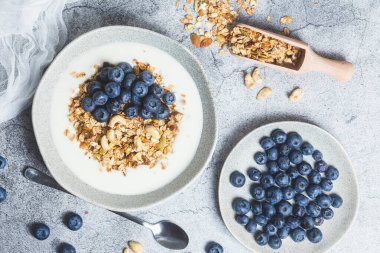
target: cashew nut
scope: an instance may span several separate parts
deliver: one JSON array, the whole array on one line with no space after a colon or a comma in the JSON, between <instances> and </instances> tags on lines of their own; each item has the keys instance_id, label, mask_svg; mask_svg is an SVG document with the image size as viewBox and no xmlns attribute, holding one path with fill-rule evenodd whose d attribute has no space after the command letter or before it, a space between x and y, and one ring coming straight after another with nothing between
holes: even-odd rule
<instances>
[{"instance_id":1,"label":"cashew nut","mask_svg":"<svg viewBox=\"0 0 380 253\"><path fill-rule=\"evenodd\" d=\"M115 133L115 131L111 129L112 130L108 130L106 134L108 140L112 143L116 143L117 141Z\"/></svg>"},{"instance_id":2,"label":"cashew nut","mask_svg":"<svg viewBox=\"0 0 380 253\"><path fill-rule=\"evenodd\" d=\"M135 253L143 253L144 249L144 247L141 243L134 241L129 241L128 244L131 250Z\"/></svg>"},{"instance_id":3,"label":"cashew nut","mask_svg":"<svg viewBox=\"0 0 380 253\"><path fill-rule=\"evenodd\" d=\"M117 115L113 116L110 120L108 125L110 125L108 126L112 128L118 123L124 125L128 124L127 123L127 121L123 116L119 115Z\"/></svg>"},{"instance_id":4,"label":"cashew nut","mask_svg":"<svg viewBox=\"0 0 380 253\"><path fill-rule=\"evenodd\" d=\"M160 136L160 135L159 131L155 127L151 125L149 125L145 126L145 128L146 132L150 134L152 137L152 139L159 140Z\"/></svg>"},{"instance_id":5,"label":"cashew nut","mask_svg":"<svg viewBox=\"0 0 380 253\"><path fill-rule=\"evenodd\" d=\"M101 145L104 150L107 151L113 147L114 145L113 143L109 143L106 135L104 135L101 139Z\"/></svg>"}]
</instances>

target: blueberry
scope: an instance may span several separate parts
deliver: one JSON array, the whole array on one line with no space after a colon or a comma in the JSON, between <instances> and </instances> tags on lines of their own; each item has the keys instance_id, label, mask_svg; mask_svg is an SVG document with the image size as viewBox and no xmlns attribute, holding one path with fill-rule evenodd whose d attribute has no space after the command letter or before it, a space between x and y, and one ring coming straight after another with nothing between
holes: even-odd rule
<instances>
[{"instance_id":1,"label":"blueberry","mask_svg":"<svg viewBox=\"0 0 380 253\"><path fill-rule=\"evenodd\" d=\"M268 150L272 148L276 145L274 141L269 137L265 137L261 139L260 142L261 147L265 150Z\"/></svg>"},{"instance_id":2,"label":"blueberry","mask_svg":"<svg viewBox=\"0 0 380 253\"><path fill-rule=\"evenodd\" d=\"M154 117L159 120L162 120L167 119L170 115L170 108L169 110L168 106L161 104L161 105L156 113L154 113Z\"/></svg>"},{"instance_id":3,"label":"blueberry","mask_svg":"<svg viewBox=\"0 0 380 253\"><path fill-rule=\"evenodd\" d=\"M332 166L328 166L328 168L325 172L325 175L327 179L332 180L336 180L339 176L339 172L336 168Z\"/></svg>"},{"instance_id":4,"label":"blueberry","mask_svg":"<svg viewBox=\"0 0 380 253\"><path fill-rule=\"evenodd\" d=\"M306 208L308 214L312 217L314 217L314 218L319 216L321 212L321 207L319 206L314 202L310 202Z\"/></svg>"},{"instance_id":5,"label":"blueberry","mask_svg":"<svg viewBox=\"0 0 380 253\"><path fill-rule=\"evenodd\" d=\"M250 192L252 196L255 200L263 200L265 197L265 191L263 187L259 185L252 185L250 191Z\"/></svg>"},{"instance_id":6,"label":"blueberry","mask_svg":"<svg viewBox=\"0 0 380 253\"><path fill-rule=\"evenodd\" d=\"M325 179L322 179L320 184L323 191L327 191L328 192L332 190L333 189L333 185L332 181L329 180L324 178Z\"/></svg>"},{"instance_id":7,"label":"blueberry","mask_svg":"<svg viewBox=\"0 0 380 253\"><path fill-rule=\"evenodd\" d=\"M269 204L273 205L276 204L282 200L282 192L280 188L273 186L266 190L266 200L267 200Z\"/></svg>"},{"instance_id":8,"label":"blueberry","mask_svg":"<svg viewBox=\"0 0 380 253\"><path fill-rule=\"evenodd\" d=\"M265 226L267 223L267 219L264 215L260 214L259 215L255 215L253 218L254 222L261 226Z\"/></svg>"},{"instance_id":9,"label":"blueberry","mask_svg":"<svg viewBox=\"0 0 380 253\"><path fill-rule=\"evenodd\" d=\"M319 195L316 199L317 204L322 208L327 208L331 206L332 201L330 197L331 196L329 196L325 194L320 194L322 195Z\"/></svg>"},{"instance_id":10,"label":"blueberry","mask_svg":"<svg viewBox=\"0 0 380 253\"><path fill-rule=\"evenodd\" d=\"M301 193L305 191L308 186L308 180L301 176L299 176L293 180L293 186L294 190L298 193Z\"/></svg>"},{"instance_id":11,"label":"blueberry","mask_svg":"<svg viewBox=\"0 0 380 253\"><path fill-rule=\"evenodd\" d=\"M140 79L144 82L149 86L153 84L155 79L151 72L147 71L143 71L140 75Z\"/></svg>"},{"instance_id":12,"label":"blueberry","mask_svg":"<svg viewBox=\"0 0 380 253\"><path fill-rule=\"evenodd\" d=\"M237 222L239 224L244 226L248 224L249 220L248 216L246 215L237 215L236 214L235 219Z\"/></svg>"},{"instance_id":13,"label":"blueberry","mask_svg":"<svg viewBox=\"0 0 380 253\"><path fill-rule=\"evenodd\" d=\"M283 131L281 129L277 129L275 130L271 133L271 137L276 144L280 144L285 143L285 142L287 138L287 134Z\"/></svg>"},{"instance_id":14,"label":"blueberry","mask_svg":"<svg viewBox=\"0 0 380 253\"><path fill-rule=\"evenodd\" d=\"M209 244L207 248L207 253L223 253L223 247L219 244L215 242L213 242Z\"/></svg>"},{"instance_id":15,"label":"blueberry","mask_svg":"<svg viewBox=\"0 0 380 253\"><path fill-rule=\"evenodd\" d=\"M297 169L296 168L291 166L286 172L291 179L293 179L297 178L300 174L299 174Z\"/></svg>"},{"instance_id":16,"label":"blueberry","mask_svg":"<svg viewBox=\"0 0 380 253\"><path fill-rule=\"evenodd\" d=\"M323 219L328 220L332 219L334 216L334 211L330 208L324 208L326 209L322 209L321 214L323 218Z\"/></svg>"},{"instance_id":17,"label":"blueberry","mask_svg":"<svg viewBox=\"0 0 380 253\"><path fill-rule=\"evenodd\" d=\"M306 230L309 230L313 228L315 224L314 218L308 215L307 215L301 218L301 227Z\"/></svg>"},{"instance_id":18,"label":"blueberry","mask_svg":"<svg viewBox=\"0 0 380 253\"><path fill-rule=\"evenodd\" d=\"M278 230L277 234L279 237L279 238L283 239L287 238L290 232L290 228L286 226L283 227L279 229Z\"/></svg>"},{"instance_id":19,"label":"blueberry","mask_svg":"<svg viewBox=\"0 0 380 253\"><path fill-rule=\"evenodd\" d=\"M137 80L137 76L136 75L131 73L132 74L127 74L124 79L122 83L123 88L127 89L131 88L133 83Z\"/></svg>"},{"instance_id":20,"label":"blueberry","mask_svg":"<svg viewBox=\"0 0 380 253\"><path fill-rule=\"evenodd\" d=\"M292 149L291 148L288 144L285 143L279 146L279 154L281 155L288 156Z\"/></svg>"},{"instance_id":21,"label":"blueberry","mask_svg":"<svg viewBox=\"0 0 380 253\"><path fill-rule=\"evenodd\" d=\"M40 240L44 240L48 238L50 234L50 230L48 226L44 224L40 223L36 224L35 224L33 228L33 234L36 239Z\"/></svg>"},{"instance_id":22,"label":"blueberry","mask_svg":"<svg viewBox=\"0 0 380 253\"><path fill-rule=\"evenodd\" d=\"M146 120L151 118L152 116L152 112L148 110L145 108L140 108L139 111L139 115L142 119Z\"/></svg>"},{"instance_id":23,"label":"blueberry","mask_svg":"<svg viewBox=\"0 0 380 253\"><path fill-rule=\"evenodd\" d=\"M5 169L5 168L7 165L7 159L4 157L0 155L0 171Z\"/></svg>"},{"instance_id":24,"label":"blueberry","mask_svg":"<svg viewBox=\"0 0 380 253\"><path fill-rule=\"evenodd\" d=\"M111 69L110 67L103 67L100 72L99 76L100 80L102 80L104 82L108 81L108 74Z\"/></svg>"},{"instance_id":25,"label":"blueberry","mask_svg":"<svg viewBox=\"0 0 380 253\"><path fill-rule=\"evenodd\" d=\"M266 163L267 161L267 157L265 153L261 152L257 152L256 154L255 152L254 158L255 162L260 165L262 165Z\"/></svg>"},{"instance_id":26,"label":"blueberry","mask_svg":"<svg viewBox=\"0 0 380 253\"><path fill-rule=\"evenodd\" d=\"M318 151L320 150L315 150L312 154L313 159L316 161L321 161L323 159L323 155L322 152Z\"/></svg>"},{"instance_id":27,"label":"blueberry","mask_svg":"<svg viewBox=\"0 0 380 253\"><path fill-rule=\"evenodd\" d=\"M258 215L262 213L262 203L258 201L252 201L251 206L251 210L254 215Z\"/></svg>"},{"instance_id":28,"label":"blueberry","mask_svg":"<svg viewBox=\"0 0 380 253\"><path fill-rule=\"evenodd\" d=\"M331 206L335 208L339 208L343 203L343 200L339 195L335 194L331 194L330 197L332 201Z\"/></svg>"},{"instance_id":29,"label":"blueberry","mask_svg":"<svg viewBox=\"0 0 380 253\"><path fill-rule=\"evenodd\" d=\"M272 161L276 161L278 158L278 149L275 147L268 149L266 152L268 159L268 160Z\"/></svg>"},{"instance_id":30,"label":"blueberry","mask_svg":"<svg viewBox=\"0 0 380 253\"><path fill-rule=\"evenodd\" d=\"M248 223L245 225L245 229L250 233L255 233L257 229L257 225L251 218Z\"/></svg>"},{"instance_id":31,"label":"blueberry","mask_svg":"<svg viewBox=\"0 0 380 253\"><path fill-rule=\"evenodd\" d=\"M315 184L311 184L307 187L306 191L306 195L307 194L309 198L314 199L315 199L322 193L322 189L319 185Z\"/></svg>"},{"instance_id":32,"label":"blueberry","mask_svg":"<svg viewBox=\"0 0 380 253\"><path fill-rule=\"evenodd\" d=\"M242 187L245 183L246 180L244 175L240 172L239 171L235 171L231 173L230 178L230 182L234 187L238 187L238 188Z\"/></svg>"},{"instance_id":33,"label":"blueberry","mask_svg":"<svg viewBox=\"0 0 380 253\"><path fill-rule=\"evenodd\" d=\"M176 99L175 95L171 92L166 93L163 97L164 104L165 102L167 105L171 105L175 103Z\"/></svg>"},{"instance_id":34,"label":"blueberry","mask_svg":"<svg viewBox=\"0 0 380 253\"><path fill-rule=\"evenodd\" d=\"M118 64L117 67L121 68L125 74L132 73L133 73L133 68L130 64L125 62L122 62Z\"/></svg>"},{"instance_id":35,"label":"blueberry","mask_svg":"<svg viewBox=\"0 0 380 253\"><path fill-rule=\"evenodd\" d=\"M281 189L282 191L282 198L285 200L290 200L294 198L295 194L295 190L290 186L286 186L288 187L285 187Z\"/></svg>"},{"instance_id":36,"label":"blueberry","mask_svg":"<svg viewBox=\"0 0 380 253\"><path fill-rule=\"evenodd\" d=\"M140 106L144 103L143 102L141 98L132 93L131 94L131 101L133 105Z\"/></svg>"},{"instance_id":37,"label":"blueberry","mask_svg":"<svg viewBox=\"0 0 380 253\"><path fill-rule=\"evenodd\" d=\"M1 204L4 200L5 202L6 196L7 198L7 193L5 189L2 187L0 187L0 202Z\"/></svg>"},{"instance_id":38,"label":"blueberry","mask_svg":"<svg viewBox=\"0 0 380 253\"><path fill-rule=\"evenodd\" d=\"M293 206L293 214L298 217L302 217L304 216L306 212L306 208L303 206L297 205L297 204Z\"/></svg>"},{"instance_id":39,"label":"blueberry","mask_svg":"<svg viewBox=\"0 0 380 253\"><path fill-rule=\"evenodd\" d=\"M290 177L285 173L282 172L278 173L275 177L275 183L280 187L285 187L289 185L290 183Z\"/></svg>"},{"instance_id":40,"label":"blueberry","mask_svg":"<svg viewBox=\"0 0 380 253\"><path fill-rule=\"evenodd\" d=\"M85 97L81 100L80 104L84 111L85 110L87 112L93 112L96 107L96 106L93 102L93 100L89 97Z\"/></svg>"},{"instance_id":41,"label":"blueberry","mask_svg":"<svg viewBox=\"0 0 380 253\"><path fill-rule=\"evenodd\" d=\"M321 175L318 171L314 170L312 170L308 176L309 182L312 183L316 184L320 184L321 180Z\"/></svg>"},{"instance_id":42,"label":"blueberry","mask_svg":"<svg viewBox=\"0 0 380 253\"><path fill-rule=\"evenodd\" d=\"M254 237L254 238L258 245L263 246L267 244L268 243L268 239L269 239L267 234L261 231L257 231Z\"/></svg>"},{"instance_id":43,"label":"blueberry","mask_svg":"<svg viewBox=\"0 0 380 253\"><path fill-rule=\"evenodd\" d=\"M263 231L268 235L271 236L276 234L277 232L277 228L274 224L270 223L266 223L268 224L263 227Z\"/></svg>"},{"instance_id":44,"label":"blueberry","mask_svg":"<svg viewBox=\"0 0 380 253\"><path fill-rule=\"evenodd\" d=\"M314 218L314 222L315 226L320 226L324 223L324 219L321 217L319 216Z\"/></svg>"},{"instance_id":45,"label":"blueberry","mask_svg":"<svg viewBox=\"0 0 380 253\"><path fill-rule=\"evenodd\" d=\"M308 163L305 161L304 161L299 164L298 165L297 167L298 171L301 175L305 175L305 176L309 175L312 169L312 166Z\"/></svg>"},{"instance_id":46,"label":"blueberry","mask_svg":"<svg viewBox=\"0 0 380 253\"><path fill-rule=\"evenodd\" d=\"M106 107L107 111L111 114L115 114L119 112L121 109L121 104L119 99L109 99L107 103L106 102Z\"/></svg>"},{"instance_id":47,"label":"blueberry","mask_svg":"<svg viewBox=\"0 0 380 253\"><path fill-rule=\"evenodd\" d=\"M314 228L311 229L307 231L307 238L308 238L310 242L315 243L319 243L322 239L322 233L319 229L314 227Z\"/></svg>"},{"instance_id":48,"label":"blueberry","mask_svg":"<svg viewBox=\"0 0 380 253\"><path fill-rule=\"evenodd\" d=\"M306 207L309 203L310 202L308 198L302 194L299 193L295 195L294 200L297 205L301 206Z\"/></svg>"},{"instance_id":49,"label":"blueberry","mask_svg":"<svg viewBox=\"0 0 380 253\"><path fill-rule=\"evenodd\" d=\"M299 217L291 216L289 216L285 218L285 222L286 226L291 227L289 228L294 229L300 226L301 222Z\"/></svg>"},{"instance_id":50,"label":"blueberry","mask_svg":"<svg viewBox=\"0 0 380 253\"><path fill-rule=\"evenodd\" d=\"M296 228L290 231L290 235L293 241L296 242L300 242L304 240L306 236L306 234L304 230L302 228L298 227L299 228Z\"/></svg>"},{"instance_id":51,"label":"blueberry","mask_svg":"<svg viewBox=\"0 0 380 253\"><path fill-rule=\"evenodd\" d=\"M123 81L125 74L123 70L119 67L114 67L108 71L108 80L115 82L120 83Z\"/></svg>"},{"instance_id":52,"label":"blueberry","mask_svg":"<svg viewBox=\"0 0 380 253\"><path fill-rule=\"evenodd\" d=\"M279 157L277 161L278 165L281 170L285 170L289 169L290 165L290 161L288 157L286 156L283 155L279 156Z\"/></svg>"},{"instance_id":53,"label":"blueberry","mask_svg":"<svg viewBox=\"0 0 380 253\"><path fill-rule=\"evenodd\" d=\"M272 176L268 174L264 175L263 175L260 180L261 186L265 189L267 189L275 184L275 182Z\"/></svg>"},{"instance_id":54,"label":"blueberry","mask_svg":"<svg viewBox=\"0 0 380 253\"><path fill-rule=\"evenodd\" d=\"M60 245L59 248L58 253L76 253L76 249L71 245L67 243L64 243Z\"/></svg>"},{"instance_id":55,"label":"blueberry","mask_svg":"<svg viewBox=\"0 0 380 253\"><path fill-rule=\"evenodd\" d=\"M276 213L276 208L272 205L268 203L264 202L262 205L262 212L265 217L269 219L273 217Z\"/></svg>"},{"instance_id":56,"label":"blueberry","mask_svg":"<svg viewBox=\"0 0 380 253\"><path fill-rule=\"evenodd\" d=\"M249 202L247 200L240 198L235 198L237 199L234 199L232 204L234 212L239 215L247 214L250 210L251 206Z\"/></svg>"},{"instance_id":57,"label":"blueberry","mask_svg":"<svg viewBox=\"0 0 380 253\"><path fill-rule=\"evenodd\" d=\"M92 114L96 121L101 122L107 122L110 116L109 112L104 108L103 107L99 107L95 109Z\"/></svg>"},{"instance_id":58,"label":"blueberry","mask_svg":"<svg viewBox=\"0 0 380 253\"><path fill-rule=\"evenodd\" d=\"M137 96L141 98L146 96L148 93L148 85L147 87L146 83L140 81L136 81L132 86L132 92Z\"/></svg>"},{"instance_id":59,"label":"blueberry","mask_svg":"<svg viewBox=\"0 0 380 253\"><path fill-rule=\"evenodd\" d=\"M155 97L159 98L163 97L163 96L165 92L161 86L157 84L154 84L150 86L149 90L150 94L154 95Z\"/></svg>"},{"instance_id":60,"label":"blueberry","mask_svg":"<svg viewBox=\"0 0 380 253\"><path fill-rule=\"evenodd\" d=\"M272 221L271 221L276 228L278 229L282 228L285 224L285 220L283 215L281 214L276 214L272 219Z\"/></svg>"},{"instance_id":61,"label":"blueberry","mask_svg":"<svg viewBox=\"0 0 380 253\"><path fill-rule=\"evenodd\" d=\"M132 95L130 90L126 89L121 89L120 94L118 98L120 103L123 104L127 104L131 101L131 97Z\"/></svg>"},{"instance_id":62,"label":"blueberry","mask_svg":"<svg viewBox=\"0 0 380 253\"><path fill-rule=\"evenodd\" d=\"M261 179L262 175L261 171L255 168L249 168L247 172L248 176L252 181L257 182Z\"/></svg>"},{"instance_id":63,"label":"blueberry","mask_svg":"<svg viewBox=\"0 0 380 253\"><path fill-rule=\"evenodd\" d=\"M92 112L96 107L91 98L87 97L85 97L81 100L80 104L84 111L85 110L87 112Z\"/></svg>"},{"instance_id":64,"label":"blueberry","mask_svg":"<svg viewBox=\"0 0 380 253\"><path fill-rule=\"evenodd\" d=\"M160 108L162 103L161 103L160 99L157 98L152 95L149 95L145 97L143 103L145 108L153 113L157 113Z\"/></svg>"},{"instance_id":65,"label":"blueberry","mask_svg":"<svg viewBox=\"0 0 380 253\"><path fill-rule=\"evenodd\" d=\"M303 160L303 154L298 150L292 150L289 154L289 158L291 163L296 164L300 164Z\"/></svg>"},{"instance_id":66,"label":"blueberry","mask_svg":"<svg viewBox=\"0 0 380 253\"><path fill-rule=\"evenodd\" d=\"M108 96L105 92L101 91L98 91L94 93L92 99L94 104L97 105L102 105L106 104L106 101L107 103L109 97Z\"/></svg>"},{"instance_id":67,"label":"blueberry","mask_svg":"<svg viewBox=\"0 0 380 253\"><path fill-rule=\"evenodd\" d=\"M91 95L92 95L96 92L98 91L102 91L103 89L103 84L101 82L97 81L92 81L92 82L88 84L87 89L86 89L88 94Z\"/></svg>"},{"instance_id":68,"label":"blueberry","mask_svg":"<svg viewBox=\"0 0 380 253\"><path fill-rule=\"evenodd\" d=\"M133 119L137 117L138 115L138 106L129 106L125 108L124 112L127 117L131 119Z\"/></svg>"},{"instance_id":69,"label":"blueberry","mask_svg":"<svg viewBox=\"0 0 380 253\"><path fill-rule=\"evenodd\" d=\"M309 143L308 142L304 142L301 147L301 152L302 150L303 155L312 155L314 151L314 147Z\"/></svg>"},{"instance_id":70,"label":"blueberry","mask_svg":"<svg viewBox=\"0 0 380 253\"><path fill-rule=\"evenodd\" d=\"M73 231L75 231L79 230L82 226L83 222L82 218L78 215L73 213L70 213L66 218L66 224L69 229Z\"/></svg>"},{"instance_id":71,"label":"blueberry","mask_svg":"<svg viewBox=\"0 0 380 253\"><path fill-rule=\"evenodd\" d=\"M278 213L282 214L285 218L286 217L292 214L292 205L288 202L284 200L283 200L277 204L277 209Z\"/></svg>"},{"instance_id":72,"label":"blueberry","mask_svg":"<svg viewBox=\"0 0 380 253\"><path fill-rule=\"evenodd\" d=\"M268 170L269 174L273 175L277 173L280 169L277 162L275 161L268 161L266 164L266 166Z\"/></svg>"},{"instance_id":73,"label":"blueberry","mask_svg":"<svg viewBox=\"0 0 380 253\"><path fill-rule=\"evenodd\" d=\"M276 235L272 235L274 236L270 236L268 241L268 245L273 249L278 249L282 246L282 242L280 238Z\"/></svg>"},{"instance_id":74,"label":"blueberry","mask_svg":"<svg viewBox=\"0 0 380 253\"><path fill-rule=\"evenodd\" d=\"M321 161L317 161L314 166L316 170L318 170L320 172L324 172L326 171L328 167L327 163L322 160Z\"/></svg>"},{"instance_id":75,"label":"blueberry","mask_svg":"<svg viewBox=\"0 0 380 253\"><path fill-rule=\"evenodd\" d=\"M298 133L294 132L290 132L292 133L288 133L287 142L287 143L291 148L296 149L300 148L300 147L302 144L303 140L301 136Z\"/></svg>"}]
</instances>

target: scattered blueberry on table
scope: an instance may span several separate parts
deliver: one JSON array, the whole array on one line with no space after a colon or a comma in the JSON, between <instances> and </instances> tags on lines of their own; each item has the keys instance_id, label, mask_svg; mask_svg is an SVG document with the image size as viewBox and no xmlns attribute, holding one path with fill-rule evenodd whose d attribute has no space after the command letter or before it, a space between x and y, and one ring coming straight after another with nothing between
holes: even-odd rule
<instances>
[{"instance_id":1,"label":"scattered blueberry on table","mask_svg":"<svg viewBox=\"0 0 380 253\"><path fill-rule=\"evenodd\" d=\"M333 181L339 179L339 170L333 166L328 164L324 161L322 152L314 148L312 144L304 140L301 135L295 132L287 133L280 129L276 129L268 136L264 136L258 142L263 149L255 152L253 158L257 165L262 166L262 170L252 167L247 170L248 177L252 182L250 186L251 202L243 198L234 198L232 205L237 223L243 226L248 233L252 233L257 244L262 246L267 245L273 249L279 249L282 245L282 240L289 236L295 242L302 242L306 238L313 243L319 243L323 238L322 231L315 226L321 226L326 221L334 218L334 209L342 206L343 200L337 193L329 194L333 189ZM230 184L235 187L243 187L246 182L244 174L236 170L230 174ZM309 156L315 161L311 164L305 160Z\"/></svg>"},{"instance_id":2,"label":"scattered blueberry on table","mask_svg":"<svg viewBox=\"0 0 380 253\"><path fill-rule=\"evenodd\" d=\"M58 251L60 253L76 253L76 249L74 248L75 247L67 243L63 243L59 246Z\"/></svg>"},{"instance_id":3,"label":"scattered blueberry on table","mask_svg":"<svg viewBox=\"0 0 380 253\"><path fill-rule=\"evenodd\" d=\"M148 71L144 71L138 75L134 74L132 66L125 62L121 62L116 67L106 63L99 71L97 79L88 83L86 89L86 96L82 98L80 104L83 110L92 114L96 121L101 122L107 122L112 115L122 112L129 118L133 119L140 116L143 120L154 118L158 120L166 120L170 115L170 110L168 105L173 105L176 101L176 97L174 93L167 91L160 85L155 83L155 78L152 73Z\"/></svg>"},{"instance_id":4,"label":"scattered blueberry on table","mask_svg":"<svg viewBox=\"0 0 380 253\"><path fill-rule=\"evenodd\" d=\"M207 253L223 253L223 248L219 243L213 242L209 244L207 248Z\"/></svg>"},{"instance_id":5,"label":"scattered blueberry on table","mask_svg":"<svg viewBox=\"0 0 380 253\"><path fill-rule=\"evenodd\" d=\"M82 226L83 222L82 218L78 215L73 213L71 213L67 215L66 220L66 224L69 229L75 231L79 230Z\"/></svg>"},{"instance_id":6,"label":"scattered blueberry on table","mask_svg":"<svg viewBox=\"0 0 380 253\"><path fill-rule=\"evenodd\" d=\"M7 159L4 157L0 155L0 172L6 168L7 164Z\"/></svg>"},{"instance_id":7,"label":"scattered blueberry on table","mask_svg":"<svg viewBox=\"0 0 380 253\"><path fill-rule=\"evenodd\" d=\"M5 202L6 196L7 198L7 193L5 189L4 188L0 186L0 202L1 204L4 200Z\"/></svg>"},{"instance_id":8,"label":"scattered blueberry on table","mask_svg":"<svg viewBox=\"0 0 380 253\"><path fill-rule=\"evenodd\" d=\"M50 229L47 225L40 223L36 224L35 224L33 228L33 234L36 239L40 240L44 240L48 238L50 234Z\"/></svg>"}]
</instances>

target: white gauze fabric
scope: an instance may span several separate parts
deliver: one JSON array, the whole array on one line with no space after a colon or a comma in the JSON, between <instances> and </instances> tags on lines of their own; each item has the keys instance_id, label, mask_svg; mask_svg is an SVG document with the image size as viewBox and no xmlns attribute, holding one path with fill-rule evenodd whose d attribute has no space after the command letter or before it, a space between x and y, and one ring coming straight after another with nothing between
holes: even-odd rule
<instances>
[{"instance_id":1,"label":"white gauze fabric","mask_svg":"<svg viewBox=\"0 0 380 253\"><path fill-rule=\"evenodd\" d=\"M57 51L61 49L67 38L67 30L62 15L65 4L65 0L0 0L0 98L0 123L8 120L16 116L30 105L32 98L45 67L51 62Z\"/></svg>"}]
</instances>

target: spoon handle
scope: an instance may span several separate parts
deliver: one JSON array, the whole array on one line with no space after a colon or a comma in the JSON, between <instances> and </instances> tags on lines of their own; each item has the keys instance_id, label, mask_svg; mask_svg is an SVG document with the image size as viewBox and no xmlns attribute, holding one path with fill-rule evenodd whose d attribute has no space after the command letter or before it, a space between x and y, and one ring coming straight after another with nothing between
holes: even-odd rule
<instances>
[{"instance_id":1,"label":"spoon handle","mask_svg":"<svg viewBox=\"0 0 380 253\"><path fill-rule=\"evenodd\" d=\"M71 193L67 191L56 182L53 178L42 172L41 171L31 167L28 167L24 170L23 174L25 178L36 183L50 187L55 189L72 195ZM129 220L143 226L148 227L150 226L150 224L136 217L129 214L123 212L119 212L108 210L108 211L112 212Z\"/></svg>"}]
</instances>

